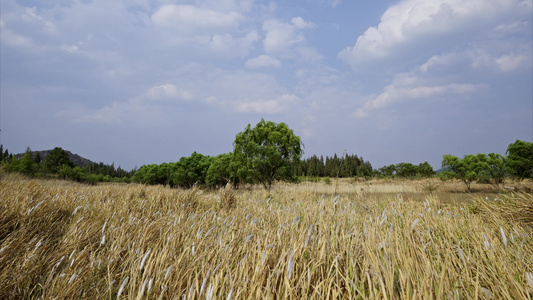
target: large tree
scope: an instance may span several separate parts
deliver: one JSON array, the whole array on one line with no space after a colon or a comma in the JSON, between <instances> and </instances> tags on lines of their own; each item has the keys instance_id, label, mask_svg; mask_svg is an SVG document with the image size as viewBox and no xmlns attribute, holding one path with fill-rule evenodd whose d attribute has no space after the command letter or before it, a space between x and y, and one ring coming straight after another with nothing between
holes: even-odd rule
<instances>
[{"instance_id":1,"label":"large tree","mask_svg":"<svg viewBox=\"0 0 533 300\"><path fill-rule=\"evenodd\" d=\"M50 151L50 152L46 157L44 160L44 164L46 168L50 173L54 173L54 174L58 173L61 166L66 165L70 167L74 167L73 163L70 159L68 153L60 147L57 147Z\"/></svg>"},{"instance_id":2,"label":"large tree","mask_svg":"<svg viewBox=\"0 0 533 300\"><path fill-rule=\"evenodd\" d=\"M453 155L447 154L443 156L442 166L443 170L442 177L448 179L455 178L460 180L464 182L466 186L468 191L471 192L471 183L479 179L483 174L485 168L484 167L485 154L481 154L475 155L470 154L466 155L461 159Z\"/></svg>"},{"instance_id":3,"label":"large tree","mask_svg":"<svg viewBox=\"0 0 533 300\"><path fill-rule=\"evenodd\" d=\"M482 174L489 179L492 184L499 190L502 183L503 183L508 172L507 162L505 157L499 154L494 153L490 153L486 156L483 154L478 154L478 157L484 156L482 161L483 165Z\"/></svg>"},{"instance_id":4,"label":"large tree","mask_svg":"<svg viewBox=\"0 0 533 300\"><path fill-rule=\"evenodd\" d=\"M234 143L234 159L237 165L237 175L244 181L252 183L261 183L266 189L270 189L274 181L279 180L288 180L293 178L291 163L299 163L303 150L303 145L301 141L285 123L276 123L262 119L253 129L249 123L244 131L237 134Z\"/></svg>"},{"instance_id":5,"label":"large tree","mask_svg":"<svg viewBox=\"0 0 533 300\"><path fill-rule=\"evenodd\" d=\"M222 187L229 183L233 183L233 187L238 185L238 179L236 176L236 171L235 164L233 158L233 153L229 153L221 154L213 158L211 164L208 169L206 176L206 183L211 186L216 187Z\"/></svg>"},{"instance_id":6,"label":"large tree","mask_svg":"<svg viewBox=\"0 0 533 300\"><path fill-rule=\"evenodd\" d=\"M206 156L196 152L193 152L190 157L182 157L176 164L176 170L171 176L172 183L177 186L184 187L191 187L196 184L202 185L206 183L206 179L207 173L213 159L210 156Z\"/></svg>"},{"instance_id":7,"label":"large tree","mask_svg":"<svg viewBox=\"0 0 533 300\"><path fill-rule=\"evenodd\" d=\"M509 145L506 153L507 155L507 165L511 173L514 177L518 179L533 178L533 143L517 140L516 142Z\"/></svg>"}]
</instances>

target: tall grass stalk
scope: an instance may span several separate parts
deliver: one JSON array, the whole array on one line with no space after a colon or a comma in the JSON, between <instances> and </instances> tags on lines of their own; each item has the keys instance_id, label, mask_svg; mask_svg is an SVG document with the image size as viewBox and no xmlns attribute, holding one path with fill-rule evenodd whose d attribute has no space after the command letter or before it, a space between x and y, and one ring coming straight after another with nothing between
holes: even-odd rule
<instances>
[{"instance_id":1,"label":"tall grass stalk","mask_svg":"<svg viewBox=\"0 0 533 300\"><path fill-rule=\"evenodd\" d=\"M198 188L185 190L154 186L109 184L88 186L68 182L37 180L4 176L0 181L0 299L49 299L60 298L83 299L254 299L262 298L313 299L414 299L453 299L458 298L533 299L533 196L529 194L507 194L488 197L484 195L470 196L460 201L449 201L450 195L444 194L449 188L445 182L431 194L424 194L422 185L403 181L391 182L353 183L339 179L335 194L322 183L278 184L268 193L254 187L211 191ZM364 197L359 191L364 184Z\"/></svg>"}]
</instances>

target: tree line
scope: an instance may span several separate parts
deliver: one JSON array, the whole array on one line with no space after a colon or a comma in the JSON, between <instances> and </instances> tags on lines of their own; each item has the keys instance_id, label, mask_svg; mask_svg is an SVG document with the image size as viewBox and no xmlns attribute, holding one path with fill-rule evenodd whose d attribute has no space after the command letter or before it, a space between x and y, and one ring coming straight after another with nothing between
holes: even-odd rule
<instances>
[{"instance_id":1,"label":"tree line","mask_svg":"<svg viewBox=\"0 0 533 300\"><path fill-rule=\"evenodd\" d=\"M506 152L506 156L495 153L486 154L482 153L466 155L462 158L449 154L444 155L442 163L443 172L440 175L440 179L445 180L456 179L462 181L466 186L468 191L471 191L471 184L474 182L494 185L498 190L506 178L510 178L516 180L533 179L533 143L525 141L518 140L509 145Z\"/></svg>"},{"instance_id":2,"label":"tree line","mask_svg":"<svg viewBox=\"0 0 533 300\"><path fill-rule=\"evenodd\" d=\"M33 177L58 177L62 179L68 179L81 182L94 184L98 182L129 182L131 177L135 172L135 170L127 171L119 167L115 168L114 163L110 165L102 163L91 163L85 166L76 166L71 160L67 152L61 148L57 147L50 151L43 160L39 152L35 153L28 147L20 159L18 159L6 149L4 150L2 145L0 145L0 163L6 172L18 172Z\"/></svg>"},{"instance_id":3,"label":"tree line","mask_svg":"<svg viewBox=\"0 0 533 300\"><path fill-rule=\"evenodd\" d=\"M376 178L415 178L434 177L436 173L428 162L418 164L404 163L393 164L376 169L369 162L354 154L328 157L314 155L302 160L303 150L303 143L285 123L276 123L262 119L253 129L249 123L243 132L237 134L233 143L233 152L221 154L213 157L194 152L190 156L181 158L176 162L145 165L137 170L128 171L101 163L92 163L87 166L79 167L74 165L64 150L58 147L53 150L42 160L38 153L34 155L28 147L21 159L17 159L0 145L0 162L6 172L18 172L31 176L51 176L83 182L94 183L105 181L122 182L136 182L146 184L157 184L187 188L196 185L219 187L231 184L236 187L243 183L260 184L269 189L275 181L294 181L323 177L349 178L353 177ZM449 154L443 156L442 171L438 176L443 180L457 179L465 183L469 192L472 182L490 183L499 188L505 178L522 179L533 178L533 143L518 140L509 145L505 156L493 153L487 154L466 155L462 158Z\"/></svg>"},{"instance_id":4,"label":"tree line","mask_svg":"<svg viewBox=\"0 0 533 300\"><path fill-rule=\"evenodd\" d=\"M363 158L353 154L351 155L345 154L340 157L339 158L336 153L331 157L325 157L314 155L301 161L301 163L293 165L293 171L296 176L321 177L339 177L343 178L356 176L361 177L368 177L372 176L372 166L369 161L364 161Z\"/></svg>"},{"instance_id":5,"label":"tree line","mask_svg":"<svg viewBox=\"0 0 533 300\"><path fill-rule=\"evenodd\" d=\"M278 180L295 181L296 177L293 171L293 167L300 164L303 147L301 140L285 123L276 123L262 119L253 129L250 124L241 132L237 134L233 143L235 151L212 157L193 152L190 157L182 157L179 161L172 163L155 164L142 166L132 177L132 181L149 184L163 184L172 186L189 187L196 185L202 185L217 187L231 184L235 187L242 183L260 184L269 190L273 183Z\"/></svg>"}]
</instances>

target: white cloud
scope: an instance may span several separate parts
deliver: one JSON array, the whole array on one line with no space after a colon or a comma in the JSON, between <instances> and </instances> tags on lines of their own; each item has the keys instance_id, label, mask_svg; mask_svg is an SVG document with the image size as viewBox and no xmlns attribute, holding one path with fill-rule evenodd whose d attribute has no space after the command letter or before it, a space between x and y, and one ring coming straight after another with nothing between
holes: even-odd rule
<instances>
[{"instance_id":1,"label":"white cloud","mask_svg":"<svg viewBox=\"0 0 533 300\"><path fill-rule=\"evenodd\" d=\"M304 21L301 17L296 17L292 19L291 23L287 23L272 19L268 20L263 23L263 30L266 31L266 36L263 42L264 50L269 54L277 54L288 55L291 48L296 45L300 44L306 40L306 39L301 29L314 28L315 26L313 23Z\"/></svg>"},{"instance_id":2,"label":"white cloud","mask_svg":"<svg viewBox=\"0 0 533 300\"><path fill-rule=\"evenodd\" d=\"M82 112L80 117L75 118L74 122L93 122L114 123L135 122L139 123L154 122L164 122L169 118L168 109L174 104L184 100L191 100L193 96L190 92L179 88L174 84L168 83L155 86L149 89L144 93L138 96L122 102L117 101L107 106L92 112Z\"/></svg>"},{"instance_id":3,"label":"white cloud","mask_svg":"<svg viewBox=\"0 0 533 300\"><path fill-rule=\"evenodd\" d=\"M264 68L273 67L278 68L282 66L281 62L278 60L268 55L260 55L260 56L247 60L245 64L246 67L251 69L260 68Z\"/></svg>"},{"instance_id":4,"label":"white cloud","mask_svg":"<svg viewBox=\"0 0 533 300\"><path fill-rule=\"evenodd\" d=\"M164 84L162 85L156 86L149 89L147 93L144 95L147 99L152 100L177 99L188 100L192 99L192 94L184 90L178 89L178 87L173 84Z\"/></svg>"},{"instance_id":5,"label":"white cloud","mask_svg":"<svg viewBox=\"0 0 533 300\"><path fill-rule=\"evenodd\" d=\"M260 37L256 30L254 30L241 37L236 37L229 33L217 34L210 36L198 37L199 44L200 48L205 46L205 51L213 57L222 57L226 58L239 57L244 57L248 55L250 50L253 48L255 43L260 40ZM199 52L203 52L201 49Z\"/></svg>"},{"instance_id":6,"label":"white cloud","mask_svg":"<svg viewBox=\"0 0 533 300\"><path fill-rule=\"evenodd\" d=\"M513 14L523 17L527 12L522 12L523 3L517 0L473 0L469 1L457 0L437 0L433 1L417 0L404 0L391 7L382 15L381 20L377 27L369 27L357 40L354 46L346 48L339 53L340 58L355 67L371 62L385 61L398 57L418 57L424 59L434 51L439 51L438 47L453 47L469 39L473 40L485 38L494 28L501 27L502 19L514 22Z\"/></svg>"},{"instance_id":7,"label":"white cloud","mask_svg":"<svg viewBox=\"0 0 533 300\"><path fill-rule=\"evenodd\" d=\"M171 29L178 32L194 34L200 32L217 32L224 31L231 28L235 28L244 18L240 13L233 11L227 12L220 12L212 10L199 8L191 5L179 5L169 4L161 7L151 16L151 18L155 25Z\"/></svg>"},{"instance_id":8,"label":"white cloud","mask_svg":"<svg viewBox=\"0 0 533 300\"><path fill-rule=\"evenodd\" d=\"M235 110L240 113L247 113L266 114L270 115L275 114L281 114L289 112L300 100L300 98L293 94L284 94L274 99L260 100L241 102L236 104Z\"/></svg>"},{"instance_id":9,"label":"white cloud","mask_svg":"<svg viewBox=\"0 0 533 300\"><path fill-rule=\"evenodd\" d=\"M390 85L385 86L383 90L379 95L373 96L368 96L369 100L366 101L363 106L355 111L354 116L358 118L366 117L372 111L385 108L395 104L395 103L420 99L430 101L436 99L441 99L453 96L454 98L467 97L481 91L485 90L489 87L484 84L460 83L430 84L423 79L411 74L399 74L396 78Z\"/></svg>"},{"instance_id":10,"label":"white cloud","mask_svg":"<svg viewBox=\"0 0 533 300\"><path fill-rule=\"evenodd\" d=\"M530 59L525 55L516 55L512 53L511 54L507 54L500 57L495 60L500 70L505 72L514 70L515 69L519 67L524 63L529 61Z\"/></svg>"},{"instance_id":11,"label":"white cloud","mask_svg":"<svg viewBox=\"0 0 533 300\"><path fill-rule=\"evenodd\" d=\"M61 48L65 51L71 53L75 53L80 49L75 45L63 45Z\"/></svg>"},{"instance_id":12,"label":"white cloud","mask_svg":"<svg viewBox=\"0 0 533 300\"><path fill-rule=\"evenodd\" d=\"M294 17L291 21L292 24L296 26L296 28L301 29L311 28L315 28L316 26L315 24L311 22L307 22L302 19L304 18L298 17Z\"/></svg>"}]
</instances>

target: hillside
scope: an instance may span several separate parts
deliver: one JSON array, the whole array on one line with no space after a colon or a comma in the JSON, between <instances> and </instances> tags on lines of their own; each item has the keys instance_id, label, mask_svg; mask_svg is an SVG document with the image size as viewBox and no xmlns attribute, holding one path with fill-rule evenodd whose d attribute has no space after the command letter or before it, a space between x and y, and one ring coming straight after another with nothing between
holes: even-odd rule
<instances>
[{"instance_id":1,"label":"hillside","mask_svg":"<svg viewBox=\"0 0 533 300\"><path fill-rule=\"evenodd\" d=\"M68 154L70 160L77 166L79 167L88 166L88 165L93 163L94 162L90 160L83 157L77 154L73 154L73 153L67 150L64 151ZM31 152L33 157L35 157L38 153L40 156L42 161L43 160L44 160L52 150L44 150L42 151L33 151ZM15 155L16 158L19 159L23 156L24 153L20 153Z\"/></svg>"}]
</instances>

